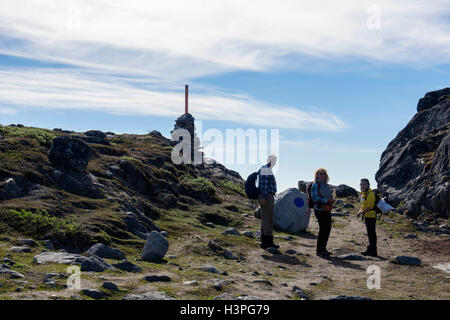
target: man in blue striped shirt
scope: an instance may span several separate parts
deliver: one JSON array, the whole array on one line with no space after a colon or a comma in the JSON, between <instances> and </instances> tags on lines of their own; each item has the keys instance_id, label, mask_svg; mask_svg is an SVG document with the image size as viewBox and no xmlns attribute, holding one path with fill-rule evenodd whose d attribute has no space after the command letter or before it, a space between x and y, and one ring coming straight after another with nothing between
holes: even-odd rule
<instances>
[{"instance_id":1,"label":"man in blue striped shirt","mask_svg":"<svg viewBox=\"0 0 450 320\"><path fill-rule=\"evenodd\" d=\"M268 155L267 164L261 167L258 177L259 184L258 188L260 192L259 201L261 208L261 248L266 249L270 247L278 248L280 247L273 243L274 217L274 197L277 191L276 182L272 169L276 165L277 157L274 155Z\"/></svg>"}]
</instances>

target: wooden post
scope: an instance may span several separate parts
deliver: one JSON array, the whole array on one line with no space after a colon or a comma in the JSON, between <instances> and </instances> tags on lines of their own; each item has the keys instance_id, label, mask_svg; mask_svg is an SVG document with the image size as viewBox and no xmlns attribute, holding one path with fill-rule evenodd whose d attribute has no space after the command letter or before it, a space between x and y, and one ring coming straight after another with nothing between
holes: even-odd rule
<instances>
[{"instance_id":1,"label":"wooden post","mask_svg":"<svg viewBox=\"0 0 450 320\"><path fill-rule=\"evenodd\" d=\"M185 85L185 114L189 113L188 112L188 85Z\"/></svg>"}]
</instances>

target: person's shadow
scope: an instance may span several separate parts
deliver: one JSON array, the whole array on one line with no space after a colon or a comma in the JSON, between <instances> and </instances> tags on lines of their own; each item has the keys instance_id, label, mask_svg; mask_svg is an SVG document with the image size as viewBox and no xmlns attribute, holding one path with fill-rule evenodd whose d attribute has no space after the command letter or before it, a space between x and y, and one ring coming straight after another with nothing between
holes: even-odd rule
<instances>
[{"instance_id":1,"label":"person's shadow","mask_svg":"<svg viewBox=\"0 0 450 320\"><path fill-rule=\"evenodd\" d=\"M339 258L334 256L330 256L328 257L324 257L322 258L328 260L334 265L340 267L352 269L357 270L365 270L365 268L361 267L362 266L350 262Z\"/></svg>"},{"instance_id":2,"label":"person's shadow","mask_svg":"<svg viewBox=\"0 0 450 320\"><path fill-rule=\"evenodd\" d=\"M283 264L296 265L302 265L302 266L310 268L312 266L304 262L300 261L297 257L284 254L280 251L279 254L274 254L271 256L263 254L262 258L266 260Z\"/></svg>"}]
</instances>

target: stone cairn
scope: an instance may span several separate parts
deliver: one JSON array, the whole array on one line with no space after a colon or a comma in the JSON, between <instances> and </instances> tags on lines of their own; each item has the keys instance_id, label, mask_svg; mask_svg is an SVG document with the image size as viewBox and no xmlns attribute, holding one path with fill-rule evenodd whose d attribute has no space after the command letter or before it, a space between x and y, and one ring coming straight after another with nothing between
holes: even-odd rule
<instances>
[{"instance_id":1,"label":"stone cairn","mask_svg":"<svg viewBox=\"0 0 450 320\"><path fill-rule=\"evenodd\" d=\"M200 156L199 160L198 158L199 163L203 163L203 152L201 151L200 140L197 136L195 130L195 119L188 111L188 86L186 86L185 103L185 113L176 119L174 127L174 130L171 131L172 136L172 140L175 140L173 134L177 129L184 129L188 131L190 135L191 143L191 152L190 159L191 163L194 163L194 156L197 152ZM181 142L183 138L181 136L178 141L174 141L177 143Z\"/></svg>"}]
</instances>

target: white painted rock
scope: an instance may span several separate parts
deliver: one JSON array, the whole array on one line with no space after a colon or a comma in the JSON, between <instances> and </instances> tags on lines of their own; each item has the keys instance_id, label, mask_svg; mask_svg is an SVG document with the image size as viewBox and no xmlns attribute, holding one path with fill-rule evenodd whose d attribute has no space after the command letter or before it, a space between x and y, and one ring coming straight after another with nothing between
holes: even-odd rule
<instances>
[{"instance_id":1,"label":"white painted rock","mask_svg":"<svg viewBox=\"0 0 450 320\"><path fill-rule=\"evenodd\" d=\"M305 230L308 226L310 217L310 214L307 214L307 194L299 191L297 188L290 188L277 195L276 200L275 198L274 221L275 227L281 231L294 233Z\"/></svg>"}]
</instances>

